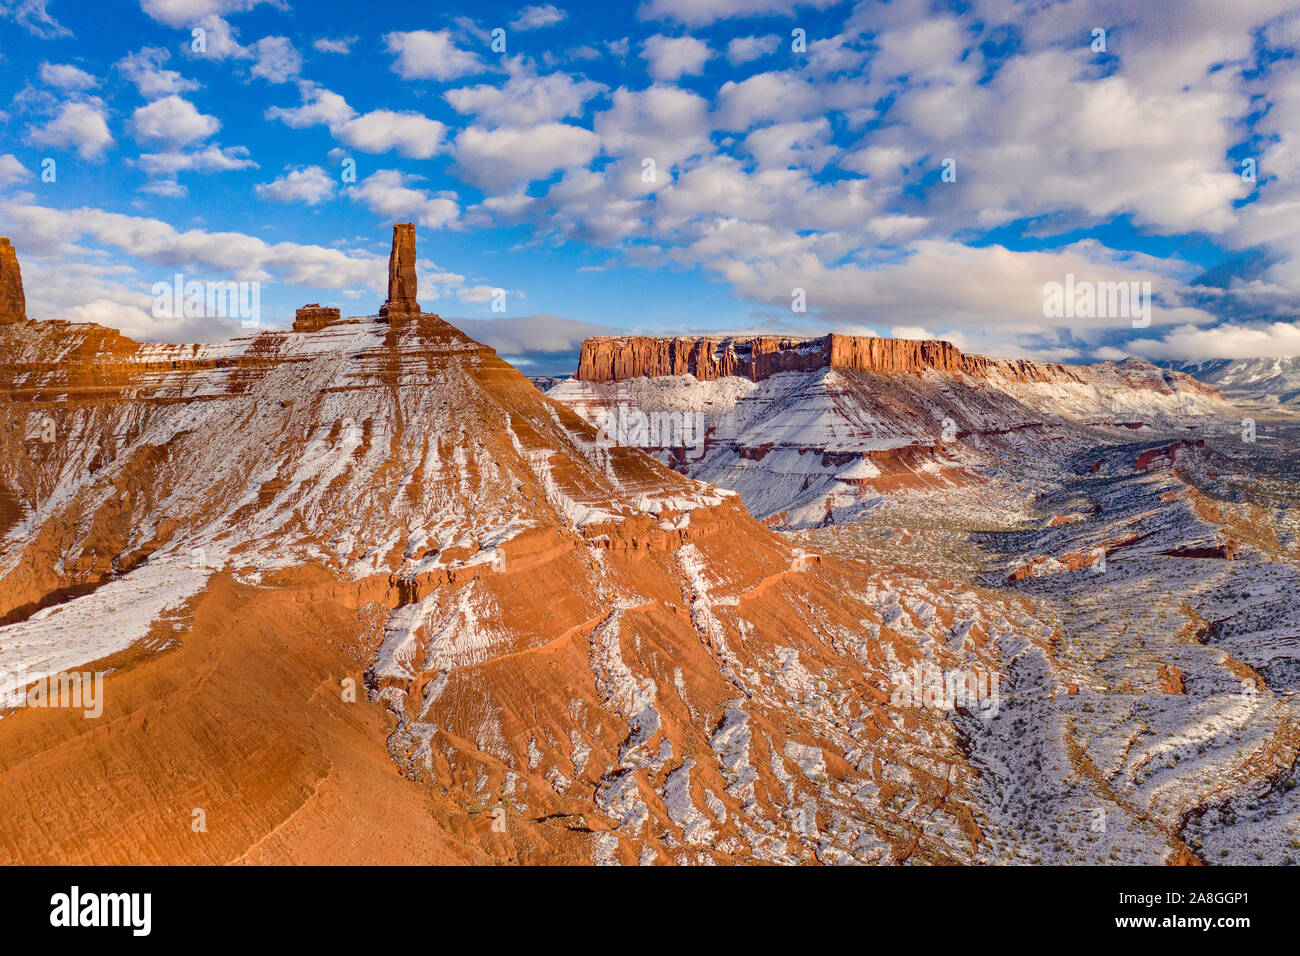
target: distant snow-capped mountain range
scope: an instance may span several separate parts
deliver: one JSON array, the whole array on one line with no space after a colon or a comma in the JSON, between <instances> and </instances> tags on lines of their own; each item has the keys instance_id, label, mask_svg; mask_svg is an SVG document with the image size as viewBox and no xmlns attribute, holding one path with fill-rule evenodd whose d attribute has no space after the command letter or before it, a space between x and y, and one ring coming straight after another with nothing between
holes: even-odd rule
<instances>
[{"instance_id":1,"label":"distant snow-capped mountain range","mask_svg":"<svg viewBox=\"0 0 1300 956\"><path fill-rule=\"evenodd\" d=\"M1174 361L1157 363L1164 367L1184 372L1217 389L1231 400L1263 403L1300 404L1300 357L1249 359L1223 359L1196 361Z\"/></svg>"}]
</instances>

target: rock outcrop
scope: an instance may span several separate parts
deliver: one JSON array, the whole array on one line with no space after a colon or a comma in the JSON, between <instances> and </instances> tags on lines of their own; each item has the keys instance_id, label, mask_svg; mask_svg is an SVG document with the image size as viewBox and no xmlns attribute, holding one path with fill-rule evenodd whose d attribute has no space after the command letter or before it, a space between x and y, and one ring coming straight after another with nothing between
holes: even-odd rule
<instances>
[{"instance_id":1,"label":"rock outcrop","mask_svg":"<svg viewBox=\"0 0 1300 956\"><path fill-rule=\"evenodd\" d=\"M396 223L393 228L392 250L390 254L388 284L388 298L378 313L382 318L418 316L421 312L417 299L416 250L415 227L413 223Z\"/></svg>"},{"instance_id":2,"label":"rock outcrop","mask_svg":"<svg viewBox=\"0 0 1300 956\"><path fill-rule=\"evenodd\" d=\"M690 374L702 381L737 375L758 380L778 372L812 369L827 365L828 359L822 340L767 336L743 339L698 337L664 338L638 337L600 337L583 340L578 379L584 381L617 381L630 378Z\"/></svg>"},{"instance_id":3,"label":"rock outcrop","mask_svg":"<svg viewBox=\"0 0 1300 956\"><path fill-rule=\"evenodd\" d=\"M26 321L25 298L20 269L14 248L8 238L0 237L0 326Z\"/></svg>"},{"instance_id":4,"label":"rock outcrop","mask_svg":"<svg viewBox=\"0 0 1300 956\"><path fill-rule=\"evenodd\" d=\"M1196 547L1185 547L1172 549L1161 552L1162 555L1172 557L1229 560L1237 560L1239 556L1239 547L1235 541L1229 539L1220 543Z\"/></svg>"},{"instance_id":5,"label":"rock outcrop","mask_svg":"<svg viewBox=\"0 0 1300 956\"><path fill-rule=\"evenodd\" d=\"M336 307L323 307L318 303L311 303L296 310L295 319L292 329L296 332L314 332L341 321L341 310Z\"/></svg>"},{"instance_id":6,"label":"rock outcrop","mask_svg":"<svg viewBox=\"0 0 1300 956\"><path fill-rule=\"evenodd\" d=\"M1157 463L1170 466L1178 465L1179 451L1183 451L1184 455L1204 450L1205 444L1203 438L1193 441L1179 440L1165 446L1145 450L1138 455L1134 466L1136 471L1144 471Z\"/></svg>"},{"instance_id":7,"label":"rock outcrop","mask_svg":"<svg viewBox=\"0 0 1300 956\"><path fill-rule=\"evenodd\" d=\"M621 381L629 378L689 374L702 381L737 375L757 382L780 372L833 368L882 373L919 373L926 370L985 375L993 368L1015 381L1079 380L1067 366L1024 360L996 360L977 355L966 355L949 342L936 340L913 340L831 334L818 338L762 336L735 338L686 337L678 338L634 337L600 337L584 340L577 379L592 382Z\"/></svg>"},{"instance_id":8,"label":"rock outcrop","mask_svg":"<svg viewBox=\"0 0 1300 956\"><path fill-rule=\"evenodd\" d=\"M1134 358L1119 364L1107 362L1092 366L1076 366L1025 359L1002 359L963 353L949 342L831 334L818 338L764 336L744 337L596 337L583 340L577 380L596 383L624 381L632 378L689 375L702 382L735 375L758 382L778 373L829 368L888 374L919 374L928 370L1020 384L1046 383L1077 384L1093 382L1100 375L1122 379L1124 386L1152 390L1168 395L1189 390L1211 398L1223 398L1218 392L1180 372L1168 371Z\"/></svg>"}]
</instances>

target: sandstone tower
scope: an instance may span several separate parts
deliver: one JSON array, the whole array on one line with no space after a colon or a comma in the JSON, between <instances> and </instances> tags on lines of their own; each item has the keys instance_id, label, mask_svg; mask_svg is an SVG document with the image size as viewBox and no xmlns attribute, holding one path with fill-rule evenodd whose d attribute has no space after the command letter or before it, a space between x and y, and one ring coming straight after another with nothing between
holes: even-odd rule
<instances>
[{"instance_id":1,"label":"sandstone tower","mask_svg":"<svg viewBox=\"0 0 1300 956\"><path fill-rule=\"evenodd\" d=\"M0 325L15 324L26 320L25 307L25 299L20 269L14 248L8 238L0 237Z\"/></svg>"},{"instance_id":2,"label":"sandstone tower","mask_svg":"<svg viewBox=\"0 0 1300 956\"><path fill-rule=\"evenodd\" d=\"M388 287L388 298L379 311L380 317L389 319L420 315L421 311L417 299L415 228L414 223L396 223L393 228L393 238L389 264Z\"/></svg>"}]
</instances>

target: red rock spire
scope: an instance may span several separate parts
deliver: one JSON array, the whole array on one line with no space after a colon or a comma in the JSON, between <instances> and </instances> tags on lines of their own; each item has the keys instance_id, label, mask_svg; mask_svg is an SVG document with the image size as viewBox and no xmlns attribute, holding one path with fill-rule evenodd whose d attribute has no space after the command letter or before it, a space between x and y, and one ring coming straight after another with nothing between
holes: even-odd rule
<instances>
[{"instance_id":1,"label":"red rock spire","mask_svg":"<svg viewBox=\"0 0 1300 956\"><path fill-rule=\"evenodd\" d=\"M20 269L14 248L8 238L0 237L0 325L15 324L26 320L25 307L25 298Z\"/></svg>"},{"instance_id":2,"label":"red rock spire","mask_svg":"<svg viewBox=\"0 0 1300 956\"><path fill-rule=\"evenodd\" d=\"M387 300L381 308L379 314L381 318L415 316L421 313L417 298L415 227L413 223L396 223L393 228L392 250L390 256Z\"/></svg>"}]
</instances>

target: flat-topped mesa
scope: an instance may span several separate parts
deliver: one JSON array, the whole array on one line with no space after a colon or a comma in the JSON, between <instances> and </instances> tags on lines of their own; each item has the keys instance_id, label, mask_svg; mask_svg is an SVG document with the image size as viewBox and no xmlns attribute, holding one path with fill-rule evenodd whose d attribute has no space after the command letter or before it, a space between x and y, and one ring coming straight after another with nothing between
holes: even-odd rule
<instances>
[{"instance_id":1,"label":"flat-topped mesa","mask_svg":"<svg viewBox=\"0 0 1300 956\"><path fill-rule=\"evenodd\" d=\"M769 336L740 339L728 338L688 337L670 338L636 336L632 337L597 337L584 339L577 378L584 381L616 381L631 378L690 374L703 381L730 376L742 376L758 379L777 372L813 369L826 365L819 340Z\"/></svg>"},{"instance_id":2,"label":"flat-topped mesa","mask_svg":"<svg viewBox=\"0 0 1300 956\"><path fill-rule=\"evenodd\" d=\"M16 324L26 321L25 298L20 269L15 251L9 238L0 237L0 325Z\"/></svg>"},{"instance_id":3,"label":"flat-topped mesa","mask_svg":"<svg viewBox=\"0 0 1300 956\"><path fill-rule=\"evenodd\" d=\"M294 332L314 332L341 321L341 310L336 307L323 307L318 303L310 303L296 310L294 323L292 327Z\"/></svg>"},{"instance_id":4,"label":"flat-topped mesa","mask_svg":"<svg viewBox=\"0 0 1300 956\"><path fill-rule=\"evenodd\" d=\"M842 335L833 333L825 337L828 367L880 372L915 372L929 368L949 372L963 371L963 354L950 342L939 340L916 340Z\"/></svg>"},{"instance_id":5,"label":"flat-topped mesa","mask_svg":"<svg viewBox=\"0 0 1300 956\"><path fill-rule=\"evenodd\" d=\"M736 375L758 381L780 372L836 368L883 373L919 373L928 369L985 376L993 368L1015 380L1042 381L1076 377L1066 366L1029 360L1002 360L964 354L951 343L938 340L914 340L832 334L818 338L803 338L768 336L740 337L600 337L584 339L577 378L582 381L605 382L634 378L690 374L701 381Z\"/></svg>"},{"instance_id":6,"label":"flat-topped mesa","mask_svg":"<svg viewBox=\"0 0 1300 956\"><path fill-rule=\"evenodd\" d=\"M416 254L415 227L413 223L396 223L393 228L393 237L388 276L388 298L379 311L380 317L386 319L416 316L422 314L417 299Z\"/></svg>"}]
</instances>

